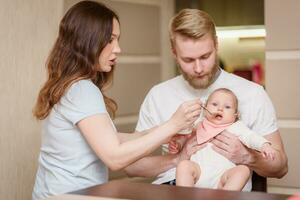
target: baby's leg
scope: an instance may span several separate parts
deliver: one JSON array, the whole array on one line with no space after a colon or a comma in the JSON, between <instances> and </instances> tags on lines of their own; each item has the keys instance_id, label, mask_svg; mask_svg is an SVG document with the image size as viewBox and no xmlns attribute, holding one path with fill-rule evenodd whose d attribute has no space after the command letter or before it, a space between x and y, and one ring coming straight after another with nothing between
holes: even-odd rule
<instances>
[{"instance_id":1,"label":"baby's leg","mask_svg":"<svg viewBox=\"0 0 300 200\"><path fill-rule=\"evenodd\" d=\"M241 191L247 182L250 177L250 170L247 166L243 165L239 165L237 166L232 168L226 171L222 176L218 185L218 188L221 189L228 190L232 190Z\"/></svg>"},{"instance_id":2,"label":"baby's leg","mask_svg":"<svg viewBox=\"0 0 300 200\"><path fill-rule=\"evenodd\" d=\"M184 160L179 163L176 170L176 185L181 186L194 186L195 184L198 180L200 176L201 172L201 170L198 164L192 161L188 160Z\"/></svg>"}]
</instances>

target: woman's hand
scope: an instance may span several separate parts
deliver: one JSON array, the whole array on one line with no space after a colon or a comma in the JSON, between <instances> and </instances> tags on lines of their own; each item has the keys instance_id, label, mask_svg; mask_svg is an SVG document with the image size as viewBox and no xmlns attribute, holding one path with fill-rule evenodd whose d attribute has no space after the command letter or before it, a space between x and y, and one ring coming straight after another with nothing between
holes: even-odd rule
<instances>
[{"instance_id":1,"label":"woman's hand","mask_svg":"<svg viewBox=\"0 0 300 200\"><path fill-rule=\"evenodd\" d=\"M198 99L195 100L187 101L181 104L177 110L172 116L170 120L178 129L178 132L187 129L192 129L195 121L200 116L201 110L201 101Z\"/></svg>"}]
</instances>

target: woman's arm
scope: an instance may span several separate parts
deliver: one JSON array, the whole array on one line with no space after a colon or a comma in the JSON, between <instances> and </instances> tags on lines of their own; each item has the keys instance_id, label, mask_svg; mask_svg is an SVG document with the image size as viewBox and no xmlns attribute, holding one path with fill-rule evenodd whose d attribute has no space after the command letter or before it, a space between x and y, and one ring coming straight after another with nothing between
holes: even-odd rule
<instances>
[{"instance_id":1,"label":"woman's arm","mask_svg":"<svg viewBox=\"0 0 300 200\"><path fill-rule=\"evenodd\" d=\"M119 139L121 143L135 139L136 139L154 130L157 127L153 127L153 128L145 130L141 132L127 133L122 133L118 132L117 134Z\"/></svg>"},{"instance_id":2,"label":"woman's arm","mask_svg":"<svg viewBox=\"0 0 300 200\"><path fill-rule=\"evenodd\" d=\"M200 114L200 104L199 100L194 100L183 103L174 114L170 120L152 129L149 133L142 136L122 143L118 137L112 126L110 118L107 114L99 114L88 117L82 120L77 124L83 135L93 150L106 165L113 170L118 170L125 167L144 156L152 152L163 143L168 141L174 134L183 129L190 127Z\"/></svg>"}]
</instances>

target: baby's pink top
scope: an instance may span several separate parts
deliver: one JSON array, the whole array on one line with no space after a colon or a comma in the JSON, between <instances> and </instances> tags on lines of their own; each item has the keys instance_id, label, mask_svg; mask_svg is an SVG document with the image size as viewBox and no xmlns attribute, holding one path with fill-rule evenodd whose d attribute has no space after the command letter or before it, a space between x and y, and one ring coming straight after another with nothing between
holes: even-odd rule
<instances>
[{"instance_id":1,"label":"baby's pink top","mask_svg":"<svg viewBox=\"0 0 300 200\"><path fill-rule=\"evenodd\" d=\"M233 123L224 124L220 125L217 125L209 121L205 118L199 125L197 129L197 140L198 144L201 144L206 142L210 140L214 137L221 133L223 131L227 128Z\"/></svg>"}]
</instances>

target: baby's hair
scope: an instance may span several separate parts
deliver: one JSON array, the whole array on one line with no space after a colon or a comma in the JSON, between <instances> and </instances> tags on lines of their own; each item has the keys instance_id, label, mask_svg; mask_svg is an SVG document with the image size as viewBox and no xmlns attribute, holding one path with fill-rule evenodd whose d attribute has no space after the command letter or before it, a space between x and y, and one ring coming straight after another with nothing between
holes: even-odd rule
<instances>
[{"instance_id":1,"label":"baby's hair","mask_svg":"<svg viewBox=\"0 0 300 200\"><path fill-rule=\"evenodd\" d=\"M221 91L231 95L235 98L234 99L236 107L236 113L238 113L238 99L237 97L232 90L225 88L219 88L215 90L209 95L209 96L206 102L207 103L213 95L214 94L217 92Z\"/></svg>"}]
</instances>

